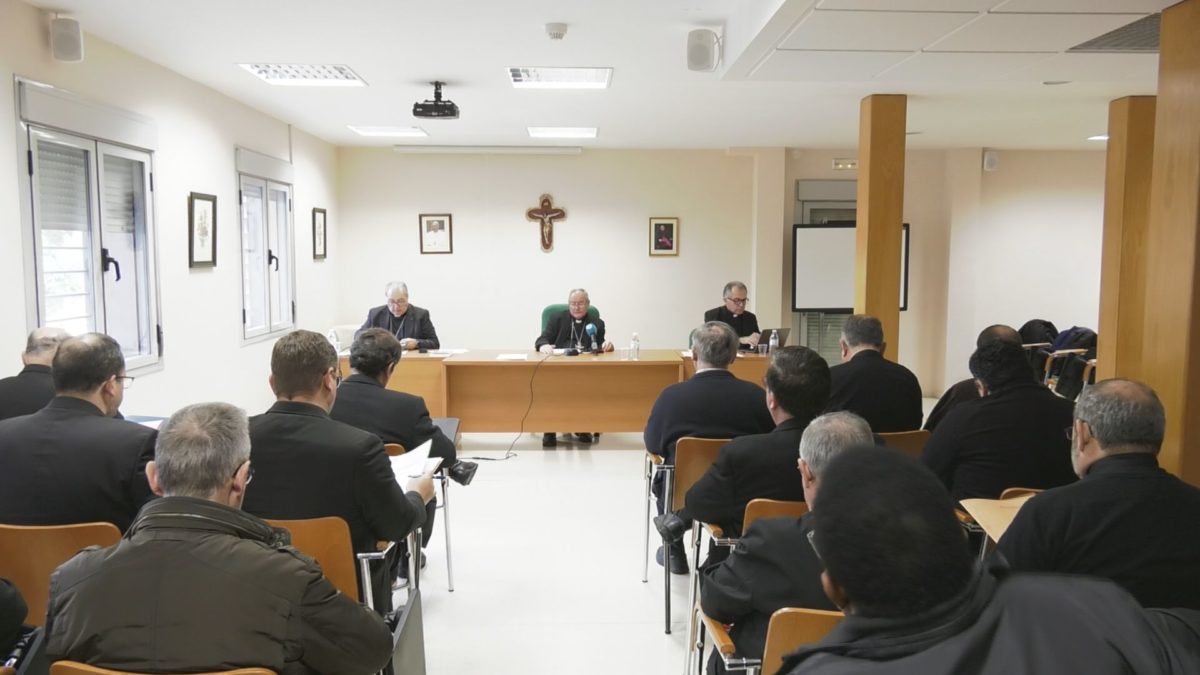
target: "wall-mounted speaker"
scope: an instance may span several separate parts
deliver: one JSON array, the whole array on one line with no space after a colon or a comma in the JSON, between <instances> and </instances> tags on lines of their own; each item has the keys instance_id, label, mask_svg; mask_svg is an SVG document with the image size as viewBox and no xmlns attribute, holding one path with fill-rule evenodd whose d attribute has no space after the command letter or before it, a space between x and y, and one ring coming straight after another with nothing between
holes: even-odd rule
<instances>
[{"instance_id":1,"label":"wall-mounted speaker","mask_svg":"<svg viewBox=\"0 0 1200 675\"><path fill-rule=\"evenodd\" d=\"M75 63L83 61L83 39L80 25L77 19L65 17L56 17L50 21L50 41L53 58L58 61Z\"/></svg>"},{"instance_id":2,"label":"wall-mounted speaker","mask_svg":"<svg viewBox=\"0 0 1200 675\"><path fill-rule=\"evenodd\" d=\"M716 31L709 29L698 29L688 32L687 53L687 66L690 71L711 71L715 70L720 61L720 39Z\"/></svg>"},{"instance_id":3,"label":"wall-mounted speaker","mask_svg":"<svg viewBox=\"0 0 1200 675\"><path fill-rule=\"evenodd\" d=\"M998 170L999 160L998 152L993 150L986 150L983 154L982 169L987 172L992 172Z\"/></svg>"}]
</instances>

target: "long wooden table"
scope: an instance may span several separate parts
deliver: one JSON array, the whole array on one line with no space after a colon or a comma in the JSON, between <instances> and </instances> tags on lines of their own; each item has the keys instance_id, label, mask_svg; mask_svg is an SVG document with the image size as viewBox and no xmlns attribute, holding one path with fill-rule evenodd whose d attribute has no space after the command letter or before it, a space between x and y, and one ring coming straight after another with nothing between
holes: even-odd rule
<instances>
[{"instance_id":1,"label":"long wooden table","mask_svg":"<svg viewBox=\"0 0 1200 675\"><path fill-rule=\"evenodd\" d=\"M638 361L622 361L618 353L569 357L500 350L476 350L454 355L405 352L386 387L423 397L432 417L455 417L461 419L461 432L553 431L642 432L654 402L665 387L689 378L696 370L690 357L683 357L680 350L643 350ZM747 354L736 359L730 369L739 378L761 385L768 361L765 356ZM496 357L503 353L523 353L526 361L500 361ZM340 367L345 378L350 372L347 356L340 357Z\"/></svg>"}]
</instances>

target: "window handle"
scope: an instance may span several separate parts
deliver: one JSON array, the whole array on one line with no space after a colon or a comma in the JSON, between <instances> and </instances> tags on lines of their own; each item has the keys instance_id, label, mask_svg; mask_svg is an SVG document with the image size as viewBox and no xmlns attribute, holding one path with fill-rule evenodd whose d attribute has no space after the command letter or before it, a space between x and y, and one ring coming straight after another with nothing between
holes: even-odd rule
<instances>
[{"instance_id":1,"label":"window handle","mask_svg":"<svg viewBox=\"0 0 1200 675\"><path fill-rule=\"evenodd\" d=\"M274 261L274 271L279 271L279 261L278 257L274 255L272 251L268 249L268 266L269 268ZM119 280L119 274L118 277Z\"/></svg>"},{"instance_id":2,"label":"window handle","mask_svg":"<svg viewBox=\"0 0 1200 675\"><path fill-rule=\"evenodd\" d=\"M109 271L110 265L115 267L116 281L121 281L121 275L119 262L115 258L111 257L107 248L101 248L101 255L102 271L105 272Z\"/></svg>"}]
</instances>

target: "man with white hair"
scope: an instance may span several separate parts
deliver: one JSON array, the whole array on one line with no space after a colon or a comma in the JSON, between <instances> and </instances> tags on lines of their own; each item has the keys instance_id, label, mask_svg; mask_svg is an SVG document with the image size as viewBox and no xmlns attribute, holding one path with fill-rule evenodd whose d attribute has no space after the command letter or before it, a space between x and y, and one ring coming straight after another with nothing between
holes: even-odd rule
<instances>
[{"instance_id":1,"label":"man with white hair","mask_svg":"<svg viewBox=\"0 0 1200 675\"><path fill-rule=\"evenodd\" d=\"M867 421L853 413L843 411L820 415L806 427L800 441L798 465L809 512L799 519L785 517L755 520L742 536L733 552L723 563L703 570L701 580L701 606L706 615L725 624L734 624L730 630L738 655L749 658L762 658L770 616L777 610L786 607L832 610L837 609L824 594L820 578L823 567L808 542L822 472L835 455L849 448L874 445L874 438ZM708 669L710 675L727 672L715 650Z\"/></svg>"},{"instance_id":2,"label":"man with white hair","mask_svg":"<svg viewBox=\"0 0 1200 675\"><path fill-rule=\"evenodd\" d=\"M226 403L202 403L181 409L161 426L153 461L145 468L152 490L163 498L147 503L122 541L106 549L88 548L60 567L52 577L46 632L50 660L68 659L106 668L147 673L210 672L260 666L281 674L323 673L366 674L380 671L392 654L391 632L378 614L338 592L313 560L291 548L289 533L239 510L252 475L248 419L243 411Z\"/></svg>"},{"instance_id":3,"label":"man with white hair","mask_svg":"<svg viewBox=\"0 0 1200 675\"><path fill-rule=\"evenodd\" d=\"M34 413L43 408L55 396L51 365L59 344L69 336L62 328L40 327L29 334L24 352L21 356L24 368L18 375L0 379L0 420Z\"/></svg>"},{"instance_id":4,"label":"man with white hair","mask_svg":"<svg viewBox=\"0 0 1200 675\"><path fill-rule=\"evenodd\" d=\"M404 282L392 281L385 288L386 304L370 309L366 320L357 332L356 336L367 328L376 327L385 329L397 338L405 350L424 350L437 349L441 346L428 310L410 304L408 288Z\"/></svg>"}]
</instances>

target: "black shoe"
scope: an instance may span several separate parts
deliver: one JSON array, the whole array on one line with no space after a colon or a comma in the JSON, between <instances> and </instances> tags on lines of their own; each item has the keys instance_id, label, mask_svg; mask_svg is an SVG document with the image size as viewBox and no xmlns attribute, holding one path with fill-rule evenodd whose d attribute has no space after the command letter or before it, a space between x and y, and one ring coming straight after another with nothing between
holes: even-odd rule
<instances>
[{"instance_id":1,"label":"black shoe","mask_svg":"<svg viewBox=\"0 0 1200 675\"><path fill-rule=\"evenodd\" d=\"M398 566L396 578L393 582L392 586L393 590L397 590L406 587L408 582L408 565L406 560L404 563ZM420 568L425 569L427 561L425 554L421 551L420 556Z\"/></svg>"},{"instance_id":2,"label":"black shoe","mask_svg":"<svg viewBox=\"0 0 1200 675\"><path fill-rule=\"evenodd\" d=\"M671 556L671 574L686 575L690 572L685 552L682 545L672 545ZM659 547L656 553L656 561L660 566L664 564L664 547Z\"/></svg>"},{"instance_id":3,"label":"black shoe","mask_svg":"<svg viewBox=\"0 0 1200 675\"><path fill-rule=\"evenodd\" d=\"M478 468L478 464L474 462L464 461L457 461L454 465L447 469L447 473L450 478L461 485L466 486L470 484Z\"/></svg>"},{"instance_id":4,"label":"black shoe","mask_svg":"<svg viewBox=\"0 0 1200 675\"><path fill-rule=\"evenodd\" d=\"M556 439L556 433L543 433L542 448L555 448L557 444Z\"/></svg>"},{"instance_id":5,"label":"black shoe","mask_svg":"<svg viewBox=\"0 0 1200 675\"><path fill-rule=\"evenodd\" d=\"M575 436L577 440L583 443L593 443L593 433L583 432L584 433L576 432Z\"/></svg>"},{"instance_id":6,"label":"black shoe","mask_svg":"<svg viewBox=\"0 0 1200 675\"><path fill-rule=\"evenodd\" d=\"M686 522L675 513L669 513L653 517L653 523L665 542L676 542L681 540L690 528Z\"/></svg>"}]
</instances>

